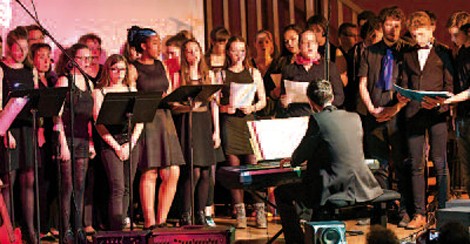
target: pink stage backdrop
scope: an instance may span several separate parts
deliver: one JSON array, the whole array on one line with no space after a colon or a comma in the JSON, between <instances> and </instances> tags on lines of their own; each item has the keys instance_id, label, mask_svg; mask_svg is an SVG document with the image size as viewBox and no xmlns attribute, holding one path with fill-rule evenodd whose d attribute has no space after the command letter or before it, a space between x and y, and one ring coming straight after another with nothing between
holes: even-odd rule
<instances>
[{"instance_id":1,"label":"pink stage backdrop","mask_svg":"<svg viewBox=\"0 0 470 244\"><path fill-rule=\"evenodd\" d=\"M150 27L156 30L163 39L168 35L172 35L183 29L191 30L200 42L204 44L204 25L203 0L83 0L79 1L73 0L34 0L39 19L43 26L63 45L67 47L75 43L81 35L91 32L98 34L103 40L102 47L107 54L118 53L126 38L128 28L133 25L138 25L144 27ZM4 40L9 30L19 25L28 25L34 23L15 0L0 0L0 26ZM31 0L21 0L25 6L34 13ZM45 39L49 44L53 45L52 41Z\"/></svg>"}]
</instances>

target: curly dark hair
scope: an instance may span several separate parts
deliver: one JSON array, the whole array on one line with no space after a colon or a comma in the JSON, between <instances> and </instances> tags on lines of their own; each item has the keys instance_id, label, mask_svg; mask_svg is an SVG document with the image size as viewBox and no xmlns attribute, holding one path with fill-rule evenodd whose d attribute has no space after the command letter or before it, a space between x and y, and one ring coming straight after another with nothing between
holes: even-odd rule
<instances>
[{"instance_id":1,"label":"curly dark hair","mask_svg":"<svg viewBox=\"0 0 470 244\"><path fill-rule=\"evenodd\" d=\"M379 14L379 18L382 24L384 23L387 18L392 18L401 22L403 22L405 19L405 15L403 11L397 6L390 6L392 7L387 7L382 9Z\"/></svg>"}]
</instances>

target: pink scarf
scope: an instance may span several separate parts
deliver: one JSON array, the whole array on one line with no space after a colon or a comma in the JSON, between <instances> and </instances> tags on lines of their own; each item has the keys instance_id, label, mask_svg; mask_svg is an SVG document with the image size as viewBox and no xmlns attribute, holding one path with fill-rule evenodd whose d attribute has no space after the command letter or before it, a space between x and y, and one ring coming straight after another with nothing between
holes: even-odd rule
<instances>
[{"instance_id":1,"label":"pink scarf","mask_svg":"<svg viewBox=\"0 0 470 244\"><path fill-rule=\"evenodd\" d=\"M305 58L301 55L296 55L296 57L295 62L300 65L318 65L319 63L319 59L317 58L318 59L313 59Z\"/></svg>"}]
</instances>

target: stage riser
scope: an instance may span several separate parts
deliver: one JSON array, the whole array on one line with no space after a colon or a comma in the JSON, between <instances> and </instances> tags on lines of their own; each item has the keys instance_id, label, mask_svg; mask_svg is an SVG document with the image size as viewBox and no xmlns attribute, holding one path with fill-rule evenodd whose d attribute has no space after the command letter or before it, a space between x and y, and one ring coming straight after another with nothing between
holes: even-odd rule
<instances>
[{"instance_id":1,"label":"stage riser","mask_svg":"<svg viewBox=\"0 0 470 244\"><path fill-rule=\"evenodd\" d=\"M98 232L93 239L95 244L142 244L146 243L151 244L228 244L233 243L235 235L233 227L219 227L213 228L197 227L193 229L185 228L177 228L157 229L152 232L148 231L136 231L132 232L126 231L120 231Z\"/></svg>"}]
</instances>

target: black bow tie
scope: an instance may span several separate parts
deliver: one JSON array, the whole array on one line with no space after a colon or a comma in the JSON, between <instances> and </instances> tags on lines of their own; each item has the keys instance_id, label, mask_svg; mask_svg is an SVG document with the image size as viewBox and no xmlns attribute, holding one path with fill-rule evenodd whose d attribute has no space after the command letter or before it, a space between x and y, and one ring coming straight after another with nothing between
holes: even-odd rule
<instances>
[{"instance_id":1,"label":"black bow tie","mask_svg":"<svg viewBox=\"0 0 470 244\"><path fill-rule=\"evenodd\" d=\"M418 51L420 49L427 49L427 50L431 49L431 46L430 45L426 45L422 47L418 45L417 46Z\"/></svg>"}]
</instances>

